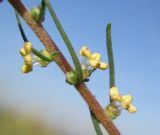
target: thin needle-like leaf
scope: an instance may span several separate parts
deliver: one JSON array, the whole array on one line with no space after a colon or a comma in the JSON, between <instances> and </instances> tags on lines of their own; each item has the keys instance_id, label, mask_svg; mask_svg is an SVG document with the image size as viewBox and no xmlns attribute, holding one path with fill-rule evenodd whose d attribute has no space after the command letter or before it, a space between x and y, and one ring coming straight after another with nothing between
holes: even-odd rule
<instances>
[{"instance_id":1,"label":"thin needle-like leaf","mask_svg":"<svg viewBox=\"0 0 160 135\"><path fill-rule=\"evenodd\" d=\"M25 42L29 42L29 41L26 36L21 23L19 16L16 10L15 12L16 18L19 29L22 37L24 41Z\"/></svg>"},{"instance_id":2,"label":"thin needle-like leaf","mask_svg":"<svg viewBox=\"0 0 160 135\"><path fill-rule=\"evenodd\" d=\"M97 135L103 135L103 134L100 127L99 123L92 111L90 110L91 117L92 121L93 124Z\"/></svg>"},{"instance_id":3,"label":"thin needle-like leaf","mask_svg":"<svg viewBox=\"0 0 160 135\"><path fill-rule=\"evenodd\" d=\"M78 74L78 81L81 82L83 81L83 74L80 62L79 61L78 57L69 39L62 26L57 16L56 15L56 14L49 1L50 0L44 0L45 3L51 15L58 30L68 49L72 58L73 62L75 66L75 68Z\"/></svg>"},{"instance_id":4,"label":"thin needle-like leaf","mask_svg":"<svg viewBox=\"0 0 160 135\"><path fill-rule=\"evenodd\" d=\"M106 35L107 49L108 53L109 67L109 76L110 80L109 78L110 82L110 88L114 86L115 86L115 77L114 62L113 53L112 49L112 45L111 30L111 25L110 22L107 26L106 31Z\"/></svg>"},{"instance_id":5,"label":"thin needle-like leaf","mask_svg":"<svg viewBox=\"0 0 160 135\"><path fill-rule=\"evenodd\" d=\"M107 26L106 31L106 35L107 49L108 54L109 66L109 80L110 88L114 86L115 86L115 74L114 65L114 61L112 48L112 44L111 29L111 24L110 22ZM110 98L110 102L112 102L111 96Z\"/></svg>"}]
</instances>

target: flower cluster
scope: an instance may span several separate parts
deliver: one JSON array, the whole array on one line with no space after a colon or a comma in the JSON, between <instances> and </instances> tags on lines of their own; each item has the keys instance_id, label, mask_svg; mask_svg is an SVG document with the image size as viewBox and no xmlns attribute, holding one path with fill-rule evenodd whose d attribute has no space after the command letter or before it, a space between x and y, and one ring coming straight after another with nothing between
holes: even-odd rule
<instances>
[{"instance_id":1,"label":"flower cluster","mask_svg":"<svg viewBox=\"0 0 160 135\"><path fill-rule=\"evenodd\" d=\"M24 59L24 63L22 67L21 66L21 70L23 73L27 73L31 71L32 71L32 44L29 42L25 42L24 47L20 49L20 53Z\"/></svg>"},{"instance_id":2,"label":"flower cluster","mask_svg":"<svg viewBox=\"0 0 160 135\"><path fill-rule=\"evenodd\" d=\"M38 51L31 46L33 45L29 42L25 42L24 47L20 49L20 53L21 55L24 59L24 63L22 67L21 66L21 71L24 73L28 73L32 71L33 64L34 65L39 65L41 67L45 67L51 62L53 58L56 54L56 51L54 55L53 53L53 57L48 51L44 49L45 50ZM46 59L48 60L45 60Z\"/></svg>"},{"instance_id":3,"label":"flower cluster","mask_svg":"<svg viewBox=\"0 0 160 135\"><path fill-rule=\"evenodd\" d=\"M127 95L121 96L117 87L112 87L110 90L110 96L112 101L118 101L124 109L128 110L129 112L133 113L137 111L136 107L131 104L132 100L132 96L131 95Z\"/></svg>"},{"instance_id":4,"label":"flower cluster","mask_svg":"<svg viewBox=\"0 0 160 135\"><path fill-rule=\"evenodd\" d=\"M98 53L94 53L92 54L90 50L88 50L90 49L86 47L82 47L80 51L80 55L86 57L84 58L88 59L89 65L94 68L98 68L102 70L104 70L109 66L105 63L100 61L101 59L101 55Z\"/></svg>"}]
</instances>

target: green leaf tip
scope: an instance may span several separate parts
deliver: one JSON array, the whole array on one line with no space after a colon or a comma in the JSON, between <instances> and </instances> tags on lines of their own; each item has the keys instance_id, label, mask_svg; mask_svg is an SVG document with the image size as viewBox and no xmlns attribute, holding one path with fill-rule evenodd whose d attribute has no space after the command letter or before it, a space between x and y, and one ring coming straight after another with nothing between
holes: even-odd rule
<instances>
[{"instance_id":1,"label":"green leaf tip","mask_svg":"<svg viewBox=\"0 0 160 135\"><path fill-rule=\"evenodd\" d=\"M110 84L110 88L114 86L115 86L115 76L114 65L114 61L112 48L112 44L111 29L111 23L108 23L106 30L106 38L107 50L109 65L109 76Z\"/></svg>"},{"instance_id":2,"label":"green leaf tip","mask_svg":"<svg viewBox=\"0 0 160 135\"><path fill-rule=\"evenodd\" d=\"M107 30L111 29L111 23L108 23L107 26Z\"/></svg>"}]
</instances>

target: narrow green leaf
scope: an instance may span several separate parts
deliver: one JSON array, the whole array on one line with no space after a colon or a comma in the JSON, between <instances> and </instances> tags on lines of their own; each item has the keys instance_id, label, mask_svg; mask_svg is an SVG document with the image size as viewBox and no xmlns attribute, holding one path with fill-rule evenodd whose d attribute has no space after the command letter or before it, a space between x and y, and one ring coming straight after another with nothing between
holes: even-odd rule
<instances>
[{"instance_id":1,"label":"narrow green leaf","mask_svg":"<svg viewBox=\"0 0 160 135\"><path fill-rule=\"evenodd\" d=\"M45 13L45 9L46 9L44 1L42 0L41 2L40 11L40 15L39 16L40 20L42 20L43 21Z\"/></svg>"},{"instance_id":2,"label":"narrow green leaf","mask_svg":"<svg viewBox=\"0 0 160 135\"><path fill-rule=\"evenodd\" d=\"M44 0L45 3L50 13L57 28L68 49L72 58L73 62L75 66L75 68L78 74L78 78L79 82L82 82L83 80L83 74L82 70L81 65L74 49L69 39L62 26L57 16L56 15L56 14L51 5L49 2L49 0Z\"/></svg>"},{"instance_id":3,"label":"narrow green leaf","mask_svg":"<svg viewBox=\"0 0 160 135\"><path fill-rule=\"evenodd\" d=\"M22 37L24 41L25 42L29 42L26 36L22 26L21 23L19 16L16 10L15 12L16 18L19 29Z\"/></svg>"},{"instance_id":4,"label":"narrow green leaf","mask_svg":"<svg viewBox=\"0 0 160 135\"><path fill-rule=\"evenodd\" d=\"M109 66L109 76L110 88L114 86L115 86L115 74L114 65L114 61L112 48L112 44L111 29L111 24L110 22L107 26L106 31L106 35L107 49L108 54ZM112 102L111 96L110 98L110 102Z\"/></svg>"},{"instance_id":5,"label":"narrow green leaf","mask_svg":"<svg viewBox=\"0 0 160 135\"><path fill-rule=\"evenodd\" d=\"M100 127L99 123L92 111L90 109L90 113L92 121L93 124L97 135L103 135L103 134Z\"/></svg>"},{"instance_id":6,"label":"narrow green leaf","mask_svg":"<svg viewBox=\"0 0 160 135\"><path fill-rule=\"evenodd\" d=\"M107 26L106 31L106 35L107 49L108 53L109 67L109 74L110 80L109 78L110 82L110 88L114 86L115 86L115 77L114 62L113 53L112 49L112 45L111 30L111 25L110 22Z\"/></svg>"}]
</instances>

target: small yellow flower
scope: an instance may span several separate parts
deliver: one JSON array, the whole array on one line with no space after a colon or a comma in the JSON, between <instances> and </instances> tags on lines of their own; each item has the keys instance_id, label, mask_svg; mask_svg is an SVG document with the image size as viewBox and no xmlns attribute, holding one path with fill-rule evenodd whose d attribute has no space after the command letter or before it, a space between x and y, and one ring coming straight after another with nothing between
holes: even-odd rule
<instances>
[{"instance_id":1,"label":"small yellow flower","mask_svg":"<svg viewBox=\"0 0 160 135\"><path fill-rule=\"evenodd\" d=\"M127 95L121 96L117 87L113 86L115 87L110 88L110 96L113 101L118 101L124 109L128 110L129 112L133 113L137 111L136 107L131 104L132 100L132 96L131 95Z\"/></svg>"},{"instance_id":2,"label":"small yellow flower","mask_svg":"<svg viewBox=\"0 0 160 135\"><path fill-rule=\"evenodd\" d=\"M121 113L121 112L117 106L113 104L109 104L105 109L105 113L112 121L112 119L116 119Z\"/></svg>"},{"instance_id":3,"label":"small yellow flower","mask_svg":"<svg viewBox=\"0 0 160 135\"><path fill-rule=\"evenodd\" d=\"M130 104L128 108L126 109L131 113L135 113L137 110L137 108L131 104Z\"/></svg>"},{"instance_id":4,"label":"small yellow flower","mask_svg":"<svg viewBox=\"0 0 160 135\"><path fill-rule=\"evenodd\" d=\"M112 100L121 101L121 94L120 96L119 91L117 87L113 87L111 88L110 89L110 96Z\"/></svg>"},{"instance_id":5,"label":"small yellow flower","mask_svg":"<svg viewBox=\"0 0 160 135\"><path fill-rule=\"evenodd\" d=\"M80 55L81 55L87 58L87 59L91 58L91 50L90 52L89 48L85 47L82 47L80 51Z\"/></svg>"},{"instance_id":6,"label":"small yellow flower","mask_svg":"<svg viewBox=\"0 0 160 135\"><path fill-rule=\"evenodd\" d=\"M31 54L32 50L32 44L29 42L25 42L24 47L20 49L20 53L24 59L24 64L21 68L21 70L23 73L27 73L31 71L32 71L32 58Z\"/></svg>"},{"instance_id":7,"label":"small yellow flower","mask_svg":"<svg viewBox=\"0 0 160 135\"><path fill-rule=\"evenodd\" d=\"M80 55L81 55L87 58L89 63L91 67L96 68L98 68L104 70L109 66L105 63L100 61L101 59L101 55L99 53L95 53L91 54L91 50L90 52L89 48L85 47L81 47L83 48L80 50Z\"/></svg>"}]
</instances>

